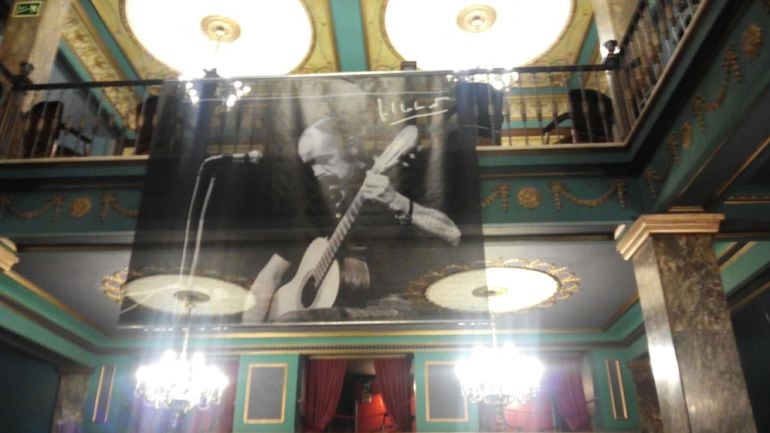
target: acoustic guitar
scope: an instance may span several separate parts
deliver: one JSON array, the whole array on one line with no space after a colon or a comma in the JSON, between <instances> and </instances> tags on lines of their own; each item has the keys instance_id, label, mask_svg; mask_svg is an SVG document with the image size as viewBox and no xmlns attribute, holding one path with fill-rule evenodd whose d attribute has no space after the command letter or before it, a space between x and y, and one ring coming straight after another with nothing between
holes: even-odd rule
<instances>
[{"instance_id":1,"label":"acoustic guitar","mask_svg":"<svg viewBox=\"0 0 770 433\"><path fill-rule=\"evenodd\" d=\"M329 238L320 237L313 240L304 253L296 273L292 279L276 291L272 299L269 314L269 320L273 320L288 312L318 308L330 308L336 300L340 288L341 278L340 265L336 257L338 250L356 219L365 199L360 189ZM401 157L412 151L418 143L418 132L417 127L410 125L402 129L379 157L375 158L375 162L369 173L381 174L399 162Z\"/></svg>"}]
</instances>

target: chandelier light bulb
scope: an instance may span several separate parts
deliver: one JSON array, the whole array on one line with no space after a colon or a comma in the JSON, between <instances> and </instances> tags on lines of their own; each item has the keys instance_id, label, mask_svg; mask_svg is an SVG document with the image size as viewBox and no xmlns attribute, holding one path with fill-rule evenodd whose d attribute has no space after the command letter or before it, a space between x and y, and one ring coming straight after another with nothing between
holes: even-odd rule
<instances>
[{"instance_id":1,"label":"chandelier light bulb","mask_svg":"<svg viewBox=\"0 0 770 433\"><path fill-rule=\"evenodd\" d=\"M178 356L173 350L167 350L156 363L139 367L135 376L137 381L136 394L157 408L172 408L185 412L195 407L204 409L212 405L219 404L223 390L229 385L229 379L215 366L206 364L204 355L198 351L189 358L187 352L185 348Z\"/></svg>"},{"instance_id":2,"label":"chandelier light bulb","mask_svg":"<svg viewBox=\"0 0 770 433\"><path fill-rule=\"evenodd\" d=\"M475 348L470 357L461 360L457 363L455 371L460 381L463 394L472 402L483 402L489 404L506 404L515 403L522 404L534 398L539 388L544 369L542 363L535 357L524 355L511 346L482 348Z\"/></svg>"}]
</instances>

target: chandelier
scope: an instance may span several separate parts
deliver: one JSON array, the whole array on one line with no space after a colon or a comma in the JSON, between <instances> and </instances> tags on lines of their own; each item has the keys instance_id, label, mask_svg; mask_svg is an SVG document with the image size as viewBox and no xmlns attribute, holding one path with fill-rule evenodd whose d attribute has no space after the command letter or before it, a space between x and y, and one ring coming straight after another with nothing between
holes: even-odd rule
<instances>
[{"instance_id":1,"label":"chandelier","mask_svg":"<svg viewBox=\"0 0 770 433\"><path fill-rule=\"evenodd\" d=\"M167 350L158 362L148 365L140 366L136 373L137 383L135 393L156 408L171 409L184 413L193 408L205 409L210 406L219 404L223 390L227 387L229 380L216 366L206 365L204 355L198 351L190 357L188 354L189 328L185 328L182 349L178 356L173 350ZM186 302L189 320L195 300L191 295Z\"/></svg>"},{"instance_id":2,"label":"chandelier","mask_svg":"<svg viewBox=\"0 0 770 433\"><path fill-rule=\"evenodd\" d=\"M470 357L460 360L456 366L456 373L460 382L462 394L470 401L476 403L482 402L489 405L494 405L499 411L499 415L502 419L502 409L509 404L522 405L534 398L539 389L544 368L539 359L520 352L511 345L498 346L496 323L493 292L486 295L489 310L492 342L491 348L483 347L478 347L474 349Z\"/></svg>"},{"instance_id":3,"label":"chandelier","mask_svg":"<svg viewBox=\"0 0 770 433\"><path fill-rule=\"evenodd\" d=\"M474 403L482 402L486 404L503 407L509 404L522 405L534 398L539 388L544 368L541 362L536 358L520 353L512 346L497 347L496 345L490 348L475 348L471 356L460 361L456 367L456 372L459 378L463 395Z\"/></svg>"}]
</instances>

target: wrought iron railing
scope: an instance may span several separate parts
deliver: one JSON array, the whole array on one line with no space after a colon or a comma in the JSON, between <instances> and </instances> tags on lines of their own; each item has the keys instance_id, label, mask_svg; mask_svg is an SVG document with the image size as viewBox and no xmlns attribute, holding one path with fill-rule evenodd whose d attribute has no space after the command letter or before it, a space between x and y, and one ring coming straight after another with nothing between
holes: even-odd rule
<instances>
[{"instance_id":1,"label":"wrought iron railing","mask_svg":"<svg viewBox=\"0 0 770 433\"><path fill-rule=\"evenodd\" d=\"M485 148L536 149L621 146L650 103L677 48L683 40L700 4L698 0L639 0L623 41L606 43L610 53L602 65L520 67L509 70L478 70L459 72L433 72L407 71L385 74L442 78L474 87L474 100L484 125L479 125L478 145ZM269 100L258 92L266 82L307 79L299 76L229 79L209 79L193 82L145 81L33 84L15 75L12 88L0 101L0 159L14 159L148 154L156 128L158 104L162 94L184 94L189 109L195 109L199 98L196 88L207 87L211 126L210 148L224 152L256 148L264 141L264 105Z\"/></svg>"}]
</instances>

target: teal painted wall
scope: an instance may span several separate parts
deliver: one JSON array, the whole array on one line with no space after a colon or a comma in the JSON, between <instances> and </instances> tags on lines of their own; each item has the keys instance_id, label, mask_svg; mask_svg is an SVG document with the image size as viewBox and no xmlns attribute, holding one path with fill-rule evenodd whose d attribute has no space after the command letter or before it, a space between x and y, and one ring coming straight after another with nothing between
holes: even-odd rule
<instances>
[{"instance_id":1,"label":"teal painted wall","mask_svg":"<svg viewBox=\"0 0 770 433\"><path fill-rule=\"evenodd\" d=\"M334 26L335 42L339 59L340 71L345 72L365 71L368 70L366 51L364 44L364 35L361 10L359 0L329 0Z\"/></svg>"},{"instance_id":2,"label":"teal painted wall","mask_svg":"<svg viewBox=\"0 0 770 433\"><path fill-rule=\"evenodd\" d=\"M98 358L97 365L89 383L88 396L86 400L85 412L83 416L85 433L120 433L129 431L130 426L135 385L135 372L139 364L138 360L134 357L126 356L115 356ZM115 367L115 373L110 398L107 422L97 424L92 422L94 404L99 381L100 369L101 365L111 365Z\"/></svg>"},{"instance_id":3,"label":"teal painted wall","mask_svg":"<svg viewBox=\"0 0 770 433\"><path fill-rule=\"evenodd\" d=\"M459 359L463 353L455 352L419 352L415 353L413 362L416 400L416 429L420 432L470 432L478 430L478 407L474 404L468 403L468 418L464 421L432 421L428 419L426 400L428 390L426 386L426 364L433 362L453 362Z\"/></svg>"},{"instance_id":4,"label":"teal painted wall","mask_svg":"<svg viewBox=\"0 0 770 433\"><path fill-rule=\"evenodd\" d=\"M0 344L0 398L0 432L39 433L50 433L51 426L59 383L59 374L56 367L25 354L3 344Z\"/></svg>"},{"instance_id":5,"label":"teal painted wall","mask_svg":"<svg viewBox=\"0 0 770 433\"><path fill-rule=\"evenodd\" d=\"M642 343L638 342L626 349L596 350L589 352L585 357L591 367L596 403L592 422L594 431L612 432L639 431L639 420L632 372L625 363L640 355L639 350L647 347L645 339L640 339ZM628 412L628 419L615 419L611 406L610 387L606 364L606 360L620 360L622 384Z\"/></svg>"},{"instance_id":6,"label":"teal painted wall","mask_svg":"<svg viewBox=\"0 0 770 433\"><path fill-rule=\"evenodd\" d=\"M282 432L288 433L301 430L300 425L297 420L297 408L300 358L299 354L288 354L286 355L245 355L240 358L240 363L234 413L233 432ZM284 404L284 421L280 423L263 423L257 424L244 422L244 416L246 400L247 377L250 364L286 364L287 368L286 397Z\"/></svg>"}]
</instances>

